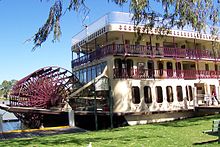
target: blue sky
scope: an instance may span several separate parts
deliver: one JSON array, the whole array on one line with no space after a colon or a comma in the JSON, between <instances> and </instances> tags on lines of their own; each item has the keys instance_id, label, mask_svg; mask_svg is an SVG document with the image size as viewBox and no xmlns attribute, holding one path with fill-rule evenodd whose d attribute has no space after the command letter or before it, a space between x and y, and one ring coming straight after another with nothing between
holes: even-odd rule
<instances>
[{"instance_id":1,"label":"blue sky","mask_svg":"<svg viewBox=\"0 0 220 147\"><path fill-rule=\"evenodd\" d=\"M0 70L0 85L3 80L10 80L14 79L18 80L40 68L47 66L59 66L71 70L71 38L82 29L82 19L80 15L74 12L67 12L64 16L61 21L62 29L62 35L60 41L52 44L52 37L48 38L48 40L39 48L33 52L31 50L33 46L32 42L24 42L28 39L31 38L42 25L46 20L52 1L47 3L46 0L42 0L45 2L40 2L40 0L1 0L0 3ZM110 3L107 2L107 0L87 0L90 11L88 19L86 21L87 23L91 23L103 15L111 11L128 11L125 5L123 8L116 5L110 1Z\"/></svg>"}]
</instances>

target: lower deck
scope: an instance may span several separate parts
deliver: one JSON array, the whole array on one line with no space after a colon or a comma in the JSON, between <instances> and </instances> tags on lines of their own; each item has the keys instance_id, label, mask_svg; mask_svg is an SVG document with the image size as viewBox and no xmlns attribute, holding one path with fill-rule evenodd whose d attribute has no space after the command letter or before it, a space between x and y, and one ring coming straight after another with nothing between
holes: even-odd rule
<instances>
[{"instance_id":1,"label":"lower deck","mask_svg":"<svg viewBox=\"0 0 220 147\"><path fill-rule=\"evenodd\" d=\"M219 80L215 79L199 79L195 80L173 79L165 79L161 80L155 79L156 80L124 79L114 79L112 81L114 105L114 111L119 112L141 112L162 111L181 110L192 109L196 106L205 105L219 105Z\"/></svg>"}]
</instances>

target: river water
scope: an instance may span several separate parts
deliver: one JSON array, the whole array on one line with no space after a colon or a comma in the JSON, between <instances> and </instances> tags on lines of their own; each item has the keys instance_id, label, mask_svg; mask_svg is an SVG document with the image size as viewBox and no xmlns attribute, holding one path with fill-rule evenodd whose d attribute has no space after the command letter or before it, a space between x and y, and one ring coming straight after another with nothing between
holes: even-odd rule
<instances>
[{"instance_id":1,"label":"river water","mask_svg":"<svg viewBox=\"0 0 220 147\"><path fill-rule=\"evenodd\" d=\"M2 126L3 130L0 130L1 133L1 131L5 132L13 130L17 130L21 129L21 123L16 116L12 113L10 113L4 110L0 109L0 114L3 118L3 122ZM0 100L0 104L4 103L5 104L9 104L9 101L7 100Z\"/></svg>"}]
</instances>

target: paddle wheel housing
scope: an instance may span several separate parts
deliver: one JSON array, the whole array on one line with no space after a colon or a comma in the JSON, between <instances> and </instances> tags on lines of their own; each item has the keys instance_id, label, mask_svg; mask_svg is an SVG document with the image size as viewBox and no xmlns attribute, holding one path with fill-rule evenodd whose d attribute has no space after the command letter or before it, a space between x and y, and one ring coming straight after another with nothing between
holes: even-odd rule
<instances>
[{"instance_id":1,"label":"paddle wheel housing","mask_svg":"<svg viewBox=\"0 0 220 147\"><path fill-rule=\"evenodd\" d=\"M18 81L13 87L10 98L10 106L23 107L30 107L40 109L52 109L61 110L65 105L67 100L67 96L71 94L80 84L79 80L69 71L65 69L58 67L45 67L36 71L24 78ZM42 122L44 115L36 113L21 113L15 112L15 115L25 124L32 128L36 128L40 126Z\"/></svg>"}]
</instances>

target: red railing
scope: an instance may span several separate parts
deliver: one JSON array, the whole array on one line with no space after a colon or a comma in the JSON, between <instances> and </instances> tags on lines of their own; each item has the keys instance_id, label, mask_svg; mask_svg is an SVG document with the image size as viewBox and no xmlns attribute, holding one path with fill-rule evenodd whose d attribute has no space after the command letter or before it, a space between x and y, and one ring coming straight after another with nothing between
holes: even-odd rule
<instances>
[{"instance_id":1,"label":"red railing","mask_svg":"<svg viewBox=\"0 0 220 147\"><path fill-rule=\"evenodd\" d=\"M220 71L216 71L198 70L174 70L170 69L164 70L154 69L144 69L140 70L136 69L123 69L125 68L119 69L115 68L114 70L113 68L113 77L116 78L123 78L142 79L154 78L159 79L168 78L187 79L196 79L215 78L220 78Z\"/></svg>"},{"instance_id":2,"label":"red railing","mask_svg":"<svg viewBox=\"0 0 220 147\"><path fill-rule=\"evenodd\" d=\"M137 56L156 57L178 58L197 59L203 59L201 58L210 59L220 59L220 56L217 55L215 56L212 50L204 49L187 49L177 48L157 47L151 46L137 45L133 45L115 44L111 44L97 49L93 52L80 57L74 60L72 60L72 67L78 66L104 57L110 55L114 55L133 56Z\"/></svg>"}]
</instances>

